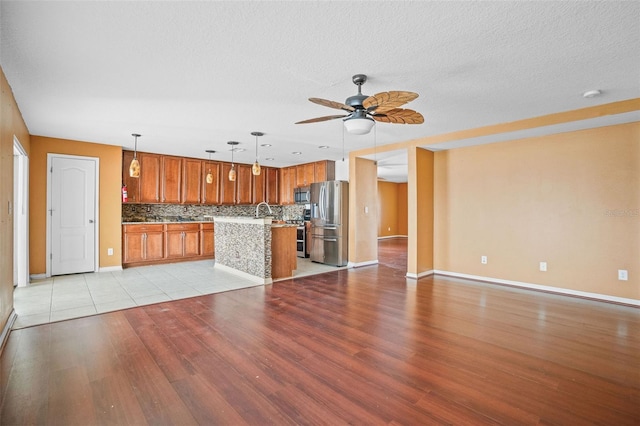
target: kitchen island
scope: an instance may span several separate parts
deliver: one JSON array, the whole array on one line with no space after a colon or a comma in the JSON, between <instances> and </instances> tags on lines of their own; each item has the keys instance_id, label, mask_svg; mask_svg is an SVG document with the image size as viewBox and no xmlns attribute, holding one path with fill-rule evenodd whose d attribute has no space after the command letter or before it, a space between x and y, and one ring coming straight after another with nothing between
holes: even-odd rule
<instances>
[{"instance_id":1,"label":"kitchen island","mask_svg":"<svg viewBox=\"0 0 640 426\"><path fill-rule=\"evenodd\" d=\"M273 223L272 218L234 217L215 217L215 249L216 257L215 268L225 270L260 284L269 284L276 280L293 276L293 270L297 268L296 245L296 225L282 224Z\"/></svg>"}]
</instances>

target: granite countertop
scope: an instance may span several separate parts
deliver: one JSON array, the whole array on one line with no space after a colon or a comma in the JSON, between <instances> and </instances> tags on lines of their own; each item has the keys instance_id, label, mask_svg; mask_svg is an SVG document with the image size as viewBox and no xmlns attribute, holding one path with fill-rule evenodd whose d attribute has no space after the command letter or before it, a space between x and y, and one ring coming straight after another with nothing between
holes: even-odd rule
<instances>
[{"instance_id":1,"label":"granite countertop","mask_svg":"<svg viewBox=\"0 0 640 426\"><path fill-rule=\"evenodd\" d=\"M136 224L176 224L197 223L211 223L214 221L208 220L176 220L178 221L170 220L145 220L141 221L129 221L127 222L123 221L121 225Z\"/></svg>"}]
</instances>

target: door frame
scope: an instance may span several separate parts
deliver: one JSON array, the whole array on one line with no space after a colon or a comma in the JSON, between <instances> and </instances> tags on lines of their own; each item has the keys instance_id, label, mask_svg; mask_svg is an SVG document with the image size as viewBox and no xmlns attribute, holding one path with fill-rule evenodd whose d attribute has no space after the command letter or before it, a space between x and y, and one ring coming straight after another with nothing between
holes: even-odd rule
<instances>
[{"instance_id":1,"label":"door frame","mask_svg":"<svg viewBox=\"0 0 640 426\"><path fill-rule=\"evenodd\" d=\"M79 160L86 160L95 162L95 195L94 199L95 205L95 215L94 238L95 243L94 252L94 272L99 272L99 225L100 227L99 217L99 157L94 157L82 156L51 153L47 153L47 181L46 204L46 277L51 277L51 260L52 256L51 239L51 216L50 212L51 208L51 181L52 163L54 158L65 158Z\"/></svg>"},{"instance_id":2,"label":"door frame","mask_svg":"<svg viewBox=\"0 0 640 426\"><path fill-rule=\"evenodd\" d=\"M14 182L13 215L13 226L14 254L13 258L14 266L14 275L13 280L15 284L20 287L24 287L28 285L30 281L29 268L29 158L24 148L16 136L14 134L13 139L14 165L13 178ZM21 198L21 203L16 203L17 196Z\"/></svg>"}]
</instances>

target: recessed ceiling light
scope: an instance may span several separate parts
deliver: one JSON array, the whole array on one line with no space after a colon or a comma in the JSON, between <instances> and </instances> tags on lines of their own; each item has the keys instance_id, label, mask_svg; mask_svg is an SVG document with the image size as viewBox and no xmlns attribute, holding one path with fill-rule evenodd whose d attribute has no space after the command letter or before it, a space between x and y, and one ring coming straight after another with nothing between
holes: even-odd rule
<instances>
[{"instance_id":1,"label":"recessed ceiling light","mask_svg":"<svg viewBox=\"0 0 640 426\"><path fill-rule=\"evenodd\" d=\"M265 159L267 161L272 161L275 159L270 157Z\"/></svg>"},{"instance_id":2,"label":"recessed ceiling light","mask_svg":"<svg viewBox=\"0 0 640 426\"><path fill-rule=\"evenodd\" d=\"M291 153L294 155L301 155L302 153L303 152L296 151Z\"/></svg>"},{"instance_id":3,"label":"recessed ceiling light","mask_svg":"<svg viewBox=\"0 0 640 426\"><path fill-rule=\"evenodd\" d=\"M262 147L270 147L273 145L266 143L265 144L261 144Z\"/></svg>"},{"instance_id":4,"label":"recessed ceiling light","mask_svg":"<svg viewBox=\"0 0 640 426\"><path fill-rule=\"evenodd\" d=\"M591 90L583 93L583 97L586 98L592 98L600 96L603 93L599 90Z\"/></svg>"},{"instance_id":5,"label":"recessed ceiling light","mask_svg":"<svg viewBox=\"0 0 640 426\"><path fill-rule=\"evenodd\" d=\"M243 152L247 150L243 148L242 148L232 148L231 151L236 152Z\"/></svg>"},{"instance_id":6,"label":"recessed ceiling light","mask_svg":"<svg viewBox=\"0 0 640 426\"><path fill-rule=\"evenodd\" d=\"M327 149L330 147L326 145L321 145L323 146L319 146L319 149Z\"/></svg>"}]
</instances>

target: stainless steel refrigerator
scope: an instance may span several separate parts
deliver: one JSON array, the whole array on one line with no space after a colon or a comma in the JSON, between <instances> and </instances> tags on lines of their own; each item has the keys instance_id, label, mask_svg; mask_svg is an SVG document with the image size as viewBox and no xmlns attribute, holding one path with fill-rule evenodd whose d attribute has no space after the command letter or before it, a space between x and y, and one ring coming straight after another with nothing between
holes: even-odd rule
<instances>
[{"instance_id":1,"label":"stainless steel refrigerator","mask_svg":"<svg viewBox=\"0 0 640 426\"><path fill-rule=\"evenodd\" d=\"M346 266L348 259L348 207L349 203L348 182L344 181L327 181L311 184L310 188L311 226L311 244L310 259L315 262L338 266Z\"/></svg>"}]
</instances>

